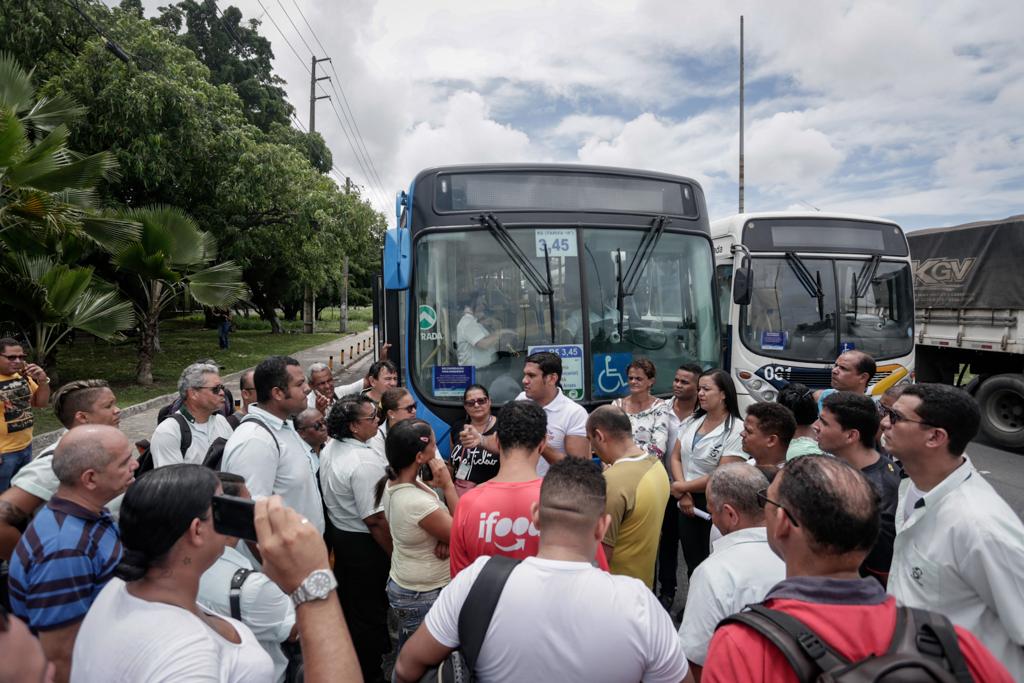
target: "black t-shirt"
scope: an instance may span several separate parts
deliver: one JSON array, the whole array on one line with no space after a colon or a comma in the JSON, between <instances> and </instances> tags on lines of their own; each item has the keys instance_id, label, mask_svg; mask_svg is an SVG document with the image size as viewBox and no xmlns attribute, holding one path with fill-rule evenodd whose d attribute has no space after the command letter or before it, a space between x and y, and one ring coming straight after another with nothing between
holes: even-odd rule
<instances>
[{"instance_id":1,"label":"black t-shirt","mask_svg":"<svg viewBox=\"0 0 1024 683\"><path fill-rule=\"evenodd\" d=\"M900 481L899 467L888 457L881 454L879 460L861 470L875 488L880 497L880 526L878 538L874 546L862 564L860 570L861 576L873 576L880 580L887 579L892 559L895 534L895 515L897 506Z\"/></svg>"},{"instance_id":2,"label":"black t-shirt","mask_svg":"<svg viewBox=\"0 0 1024 683\"><path fill-rule=\"evenodd\" d=\"M456 479L462 479L477 484L485 482L497 475L499 468L499 456L479 446L474 448L465 449L459 442L458 435L467 423L462 422L451 425L451 447L450 463L454 469ZM496 432L497 420L487 431L483 432L483 436L490 436Z\"/></svg>"}]
</instances>

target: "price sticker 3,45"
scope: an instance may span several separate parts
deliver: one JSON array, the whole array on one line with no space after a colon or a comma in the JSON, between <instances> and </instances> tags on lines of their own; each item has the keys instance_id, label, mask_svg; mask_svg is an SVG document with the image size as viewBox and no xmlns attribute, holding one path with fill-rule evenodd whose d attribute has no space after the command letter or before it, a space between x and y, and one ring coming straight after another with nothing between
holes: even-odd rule
<instances>
[{"instance_id":1,"label":"price sticker 3,45","mask_svg":"<svg viewBox=\"0 0 1024 683\"><path fill-rule=\"evenodd\" d=\"M545 255L545 245L547 249L547 255L552 256L577 257L577 250L576 231L572 229L536 229L535 236L536 256L542 259Z\"/></svg>"}]
</instances>

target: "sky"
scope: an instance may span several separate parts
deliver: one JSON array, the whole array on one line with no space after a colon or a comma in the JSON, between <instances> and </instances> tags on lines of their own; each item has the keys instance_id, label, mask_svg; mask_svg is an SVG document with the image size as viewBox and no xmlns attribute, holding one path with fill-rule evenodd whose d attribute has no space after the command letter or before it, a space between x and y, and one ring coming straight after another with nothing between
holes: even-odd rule
<instances>
[{"instance_id":1,"label":"sky","mask_svg":"<svg viewBox=\"0 0 1024 683\"><path fill-rule=\"evenodd\" d=\"M312 54L333 60L317 67L332 80L320 84L331 100L317 102L316 125L333 151L336 170L350 177L394 226L394 197L421 169L442 164L488 162L569 162L647 169L692 177L702 184L712 220L737 212L739 128L739 22L745 16L745 210L809 210L858 213L895 220L909 230L1024 214L1024 3L1019 0L796 1L588 0L418 0L217 0L222 9L234 3L246 17L259 19L301 126L309 125L309 62ZM149 14L166 2L145 0Z\"/></svg>"}]
</instances>

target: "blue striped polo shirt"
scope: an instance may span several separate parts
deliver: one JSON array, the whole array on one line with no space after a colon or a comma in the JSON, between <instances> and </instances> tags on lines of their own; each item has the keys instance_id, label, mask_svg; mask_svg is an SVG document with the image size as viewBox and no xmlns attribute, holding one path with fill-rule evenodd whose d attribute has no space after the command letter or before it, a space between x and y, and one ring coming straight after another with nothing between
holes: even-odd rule
<instances>
[{"instance_id":1,"label":"blue striped polo shirt","mask_svg":"<svg viewBox=\"0 0 1024 683\"><path fill-rule=\"evenodd\" d=\"M97 514L77 504L55 495L35 517L21 538L11 559L9 573L11 610L36 632L59 628L83 619L94 599L111 577L122 556L122 549L118 527L106 508Z\"/></svg>"}]
</instances>

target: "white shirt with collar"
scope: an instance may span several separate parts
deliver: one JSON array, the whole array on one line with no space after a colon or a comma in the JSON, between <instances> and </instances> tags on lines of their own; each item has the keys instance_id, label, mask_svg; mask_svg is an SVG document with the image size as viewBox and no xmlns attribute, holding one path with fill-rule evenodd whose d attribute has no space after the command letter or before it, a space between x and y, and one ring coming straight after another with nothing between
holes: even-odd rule
<instances>
[{"instance_id":1,"label":"white shirt with collar","mask_svg":"<svg viewBox=\"0 0 1024 683\"><path fill-rule=\"evenodd\" d=\"M364 380L361 378L351 383L340 386L336 386L333 391L334 395L334 400L340 399L348 396L362 393L364 389ZM316 408L316 400L317 392L314 390L307 395L307 408Z\"/></svg>"},{"instance_id":2,"label":"white shirt with collar","mask_svg":"<svg viewBox=\"0 0 1024 683\"><path fill-rule=\"evenodd\" d=\"M374 503L375 486L385 475L386 464L368 444L350 437L338 440L334 439L325 446L326 457L321 466L320 479L329 519L336 529L358 533L370 533L363 519L383 510L382 505Z\"/></svg>"},{"instance_id":3,"label":"white shirt with collar","mask_svg":"<svg viewBox=\"0 0 1024 683\"><path fill-rule=\"evenodd\" d=\"M487 367L495 362L497 358L497 352L495 348L482 348L475 345L491 333L476 319L471 311L465 311L463 316L457 324L456 345L459 364L465 366L475 366L479 368Z\"/></svg>"},{"instance_id":4,"label":"white shirt with collar","mask_svg":"<svg viewBox=\"0 0 1024 683\"><path fill-rule=\"evenodd\" d=\"M577 436L586 437L586 424L588 415L584 407L566 396L559 387L554 399L547 404L543 408L547 416L547 445L564 454L565 450L564 444L566 436ZM537 465L537 476L544 476L550 466L546 459L541 456ZM525 391L516 396L515 400L530 400Z\"/></svg>"},{"instance_id":5,"label":"white shirt with collar","mask_svg":"<svg viewBox=\"0 0 1024 683\"><path fill-rule=\"evenodd\" d=\"M178 421L169 416L159 423L151 437L150 442L154 468L180 463L203 464L207 451L214 440L221 437L229 439L234 430L221 413L213 413L205 423L199 423L184 407L180 412L185 418L191 432L191 442L183 459L181 451L181 433Z\"/></svg>"},{"instance_id":6,"label":"white shirt with collar","mask_svg":"<svg viewBox=\"0 0 1024 683\"><path fill-rule=\"evenodd\" d=\"M246 577L239 594L240 620L251 630L262 647L266 650L274 664L274 681L283 682L288 661L279 645L288 638L295 623L295 611L290 598L262 572L255 571ZM208 611L227 617L231 617L230 590L232 578L239 569L254 569L254 564L233 547L227 546L219 559L201 576L197 602Z\"/></svg>"},{"instance_id":7,"label":"white shirt with collar","mask_svg":"<svg viewBox=\"0 0 1024 683\"><path fill-rule=\"evenodd\" d=\"M916 502L909 515L905 514L911 480L902 481L896 516L896 535L887 589L901 604L943 613L955 624L971 631L1010 672L1015 680L1024 680L1024 527L1018 517L965 456L964 463Z\"/></svg>"},{"instance_id":8,"label":"white shirt with collar","mask_svg":"<svg viewBox=\"0 0 1024 683\"><path fill-rule=\"evenodd\" d=\"M678 438L679 432L682 426L688 424L694 420L692 414L687 415L681 419L674 410L675 402L674 398L669 403L669 409L667 413L668 435L663 463L672 481L672 474L669 460L675 444Z\"/></svg>"},{"instance_id":9,"label":"white shirt with collar","mask_svg":"<svg viewBox=\"0 0 1024 683\"><path fill-rule=\"evenodd\" d=\"M724 618L739 611L748 604L761 602L773 586L785 578L785 563L769 548L766 528L762 526L737 530L718 539L713 543L714 552L696 568L691 578L679 634L684 651L691 662L704 666L709 646L717 624Z\"/></svg>"},{"instance_id":10,"label":"white shirt with collar","mask_svg":"<svg viewBox=\"0 0 1024 683\"><path fill-rule=\"evenodd\" d=\"M296 432L291 420L283 420L254 404L249 409L248 418L239 425L225 446L221 470L245 477L247 488L255 499L277 494L281 496L286 504L308 519L322 534L325 528L322 504L313 468L307 455L309 447ZM273 436L260 426L247 423L254 418L260 420L273 431Z\"/></svg>"},{"instance_id":11,"label":"white shirt with collar","mask_svg":"<svg viewBox=\"0 0 1024 683\"><path fill-rule=\"evenodd\" d=\"M678 434L681 462L685 479L691 481L710 474L718 465L722 457L731 456L746 459L750 457L742 450L742 440L743 420L730 416L708 434L702 436L695 446L693 444L695 435L703 424L706 416L682 422Z\"/></svg>"}]
</instances>

